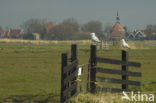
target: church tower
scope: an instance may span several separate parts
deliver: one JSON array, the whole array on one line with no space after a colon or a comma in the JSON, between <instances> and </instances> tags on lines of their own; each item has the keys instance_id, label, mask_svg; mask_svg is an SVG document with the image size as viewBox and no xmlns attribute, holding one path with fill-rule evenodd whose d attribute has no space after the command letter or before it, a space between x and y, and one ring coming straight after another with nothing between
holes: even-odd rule
<instances>
[{"instance_id":1,"label":"church tower","mask_svg":"<svg viewBox=\"0 0 156 103\"><path fill-rule=\"evenodd\" d=\"M120 18L118 10L117 13L116 22L112 28L112 33L111 31L110 38L113 39L120 39L124 37L125 30L123 28L120 23Z\"/></svg>"}]
</instances>

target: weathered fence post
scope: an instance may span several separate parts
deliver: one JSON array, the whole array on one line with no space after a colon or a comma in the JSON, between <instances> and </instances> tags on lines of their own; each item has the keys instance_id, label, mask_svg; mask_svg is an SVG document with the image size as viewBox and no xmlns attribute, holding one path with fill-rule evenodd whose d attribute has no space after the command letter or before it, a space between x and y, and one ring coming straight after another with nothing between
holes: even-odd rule
<instances>
[{"instance_id":1,"label":"weathered fence post","mask_svg":"<svg viewBox=\"0 0 156 103\"><path fill-rule=\"evenodd\" d=\"M115 45L115 41L114 39L112 44L113 44L114 47Z\"/></svg>"},{"instance_id":2,"label":"weathered fence post","mask_svg":"<svg viewBox=\"0 0 156 103\"><path fill-rule=\"evenodd\" d=\"M77 59L77 45L75 44L74 43L71 47L71 61L73 61Z\"/></svg>"},{"instance_id":3,"label":"weathered fence post","mask_svg":"<svg viewBox=\"0 0 156 103\"><path fill-rule=\"evenodd\" d=\"M90 72L90 68L91 68L89 63L88 68L87 75L88 73L87 78L87 83L86 88L87 92L91 91L89 89L89 84ZM90 63L90 60L89 61Z\"/></svg>"},{"instance_id":4,"label":"weathered fence post","mask_svg":"<svg viewBox=\"0 0 156 103\"><path fill-rule=\"evenodd\" d=\"M72 61L77 60L77 45L76 44L72 44L71 49L71 62L74 62ZM70 72L73 73L75 71L77 71L75 78L74 77L73 82L70 83L72 84L76 83L76 87L72 92L71 90L71 95L72 97L75 93L76 94L75 97L77 94L77 86L78 84L76 80L77 80L78 74L78 70L77 65L76 65L74 70Z\"/></svg>"},{"instance_id":5,"label":"weathered fence post","mask_svg":"<svg viewBox=\"0 0 156 103\"><path fill-rule=\"evenodd\" d=\"M68 74L64 74L64 67L68 66L67 65L67 54L66 53L62 53L61 58L61 90L60 103L64 103L65 100L66 102L67 97L64 97L63 92L67 87L67 85L65 85L64 80L64 79L67 75Z\"/></svg>"},{"instance_id":6,"label":"weathered fence post","mask_svg":"<svg viewBox=\"0 0 156 103\"><path fill-rule=\"evenodd\" d=\"M96 91L96 83L95 85L96 79L96 69L94 68L96 65L96 46L95 45L91 45L91 49L90 58L91 56L90 61L91 66L90 75L90 91L91 93L95 93Z\"/></svg>"},{"instance_id":7,"label":"weathered fence post","mask_svg":"<svg viewBox=\"0 0 156 103\"><path fill-rule=\"evenodd\" d=\"M128 71L128 52L123 50L122 51L122 64L123 62L122 67L122 72L125 72L127 74L122 74L122 80L127 82L123 83L122 84L122 90L127 91L128 89L128 82L127 84L128 80L128 73L127 75Z\"/></svg>"},{"instance_id":8,"label":"weathered fence post","mask_svg":"<svg viewBox=\"0 0 156 103\"><path fill-rule=\"evenodd\" d=\"M101 40L100 47L101 50L103 50L103 40Z\"/></svg>"}]
</instances>

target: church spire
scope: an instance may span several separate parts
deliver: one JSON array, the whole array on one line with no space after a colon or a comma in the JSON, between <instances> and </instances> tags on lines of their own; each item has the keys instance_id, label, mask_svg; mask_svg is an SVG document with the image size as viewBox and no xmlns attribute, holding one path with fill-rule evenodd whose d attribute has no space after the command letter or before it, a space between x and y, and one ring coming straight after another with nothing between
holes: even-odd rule
<instances>
[{"instance_id":1,"label":"church spire","mask_svg":"<svg viewBox=\"0 0 156 103\"><path fill-rule=\"evenodd\" d=\"M120 23L119 20L120 22L120 19L118 11L117 10L117 15L116 19L117 23Z\"/></svg>"}]
</instances>

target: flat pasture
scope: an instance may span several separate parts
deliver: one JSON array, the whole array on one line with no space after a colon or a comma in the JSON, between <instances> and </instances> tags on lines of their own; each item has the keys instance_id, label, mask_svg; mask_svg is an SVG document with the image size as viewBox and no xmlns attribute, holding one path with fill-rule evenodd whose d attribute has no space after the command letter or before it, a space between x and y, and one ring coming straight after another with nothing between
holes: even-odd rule
<instances>
[{"instance_id":1,"label":"flat pasture","mask_svg":"<svg viewBox=\"0 0 156 103\"><path fill-rule=\"evenodd\" d=\"M35 100L40 100L50 97L53 102L55 101L58 102L59 100L61 79L60 81L61 73L60 74L61 67L61 53L68 53L68 57L70 57L70 44L63 45L49 44L40 44L18 43L1 43L0 46L0 102L7 98L11 97L17 99L22 99L16 96L31 96ZM129 60L131 61L140 62L143 66L135 71L142 71L142 77L136 80L141 80L142 84L140 90L144 92L156 93L156 45L149 45L145 42L143 46L141 42L135 42L135 49L129 49ZM103 57L117 59L121 59L121 50L120 46L110 46L108 50L98 50L98 56ZM88 63L89 59L90 51L90 44L79 44L78 47L78 51L79 65L86 63ZM84 68L84 74L82 77L82 82L86 82L87 72L87 68ZM111 68L117 67L115 65L104 64L106 65L100 65ZM82 84L84 92L85 90L86 84ZM129 68L132 72L135 68ZM111 84L112 87L117 85ZM122 78L117 76L116 76L116 78ZM135 78L129 78L133 80ZM98 85L104 85L103 83ZM129 88L135 88L134 86ZM111 76L110 74L106 77ZM116 68L120 69L120 67Z\"/></svg>"}]
</instances>

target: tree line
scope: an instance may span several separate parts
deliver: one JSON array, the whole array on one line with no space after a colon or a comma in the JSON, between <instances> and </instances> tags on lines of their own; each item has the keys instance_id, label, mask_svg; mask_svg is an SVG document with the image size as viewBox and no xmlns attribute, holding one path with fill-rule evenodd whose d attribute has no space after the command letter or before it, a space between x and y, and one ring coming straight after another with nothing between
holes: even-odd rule
<instances>
[{"instance_id":1,"label":"tree line","mask_svg":"<svg viewBox=\"0 0 156 103\"><path fill-rule=\"evenodd\" d=\"M41 19L33 18L25 21L21 26L21 27L24 31L24 33L23 37L31 35L33 33L38 33L40 37L40 39L45 40L85 40L90 39L91 36L90 35L91 32L95 32L97 36L101 39L108 39L109 37L109 35L112 31L112 25L108 24L106 24L103 28L102 22L93 20L89 21L88 22L83 24L79 24L77 20L75 18L71 18L65 19L61 22L57 24L51 21L49 21L46 19ZM147 25L145 30L146 30L148 34L156 33L156 24L154 25L151 24ZM130 32L127 26L124 26L125 34L127 37L130 33ZM151 38L149 35L149 37L145 39L149 39L156 38L156 37L153 37L153 34ZM0 30L2 30L2 28L0 25Z\"/></svg>"},{"instance_id":2,"label":"tree line","mask_svg":"<svg viewBox=\"0 0 156 103\"><path fill-rule=\"evenodd\" d=\"M25 31L25 35L28 35L32 33L39 33L41 38L41 39L46 40L77 40L75 39L81 40L90 39L90 34L91 32L95 32L96 33L98 37L103 37L104 35L102 23L99 21L95 21L93 20L81 25L77 22L77 20L73 18L63 20L61 23L57 24L52 23L54 22L50 22L45 19L30 19L24 22L21 26L21 28Z\"/></svg>"}]
</instances>

